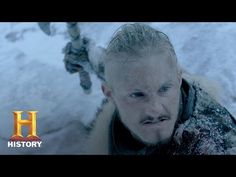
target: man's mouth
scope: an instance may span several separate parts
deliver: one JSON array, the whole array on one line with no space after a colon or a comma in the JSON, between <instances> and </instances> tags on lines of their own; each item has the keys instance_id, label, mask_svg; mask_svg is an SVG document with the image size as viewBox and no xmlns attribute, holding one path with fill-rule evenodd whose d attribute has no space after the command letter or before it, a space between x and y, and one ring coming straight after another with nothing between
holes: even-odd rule
<instances>
[{"instance_id":1,"label":"man's mouth","mask_svg":"<svg viewBox=\"0 0 236 177\"><path fill-rule=\"evenodd\" d=\"M140 121L141 124L145 126L159 124L165 121L171 119L167 116L161 116L157 118L148 117Z\"/></svg>"}]
</instances>

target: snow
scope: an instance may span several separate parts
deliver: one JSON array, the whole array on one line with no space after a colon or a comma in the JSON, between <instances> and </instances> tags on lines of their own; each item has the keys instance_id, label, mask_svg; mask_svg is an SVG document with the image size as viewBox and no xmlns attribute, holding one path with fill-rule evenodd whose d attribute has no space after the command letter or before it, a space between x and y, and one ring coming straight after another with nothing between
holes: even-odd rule
<instances>
[{"instance_id":1,"label":"snow","mask_svg":"<svg viewBox=\"0 0 236 177\"><path fill-rule=\"evenodd\" d=\"M79 85L79 79L78 74L72 74L67 73L64 67L62 49L69 40L66 30L66 23L52 23L53 36L46 36L39 28L36 23L30 23L0 23L0 127L0 154L79 154L82 150L84 142L86 139L86 131L82 125L88 126L93 119L96 111L104 97L100 88L100 82L95 75L92 75L93 86L91 95L85 94ZM207 77L218 82L223 88L222 104L235 116L236 112L236 71L234 68L236 59L236 23L150 23L150 25L162 31L168 35L174 46L180 63L182 66L192 73ZM13 132L13 116L12 112L16 110L21 110L25 111L34 110L38 111L37 127L37 132L43 141L43 147L40 149L12 149L7 147L7 142ZM110 38L115 30L123 23L80 23L82 35L91 38L97 46L106 47ZM28 116L24 112L23 117Z\"/></svg>"}]
</instances>

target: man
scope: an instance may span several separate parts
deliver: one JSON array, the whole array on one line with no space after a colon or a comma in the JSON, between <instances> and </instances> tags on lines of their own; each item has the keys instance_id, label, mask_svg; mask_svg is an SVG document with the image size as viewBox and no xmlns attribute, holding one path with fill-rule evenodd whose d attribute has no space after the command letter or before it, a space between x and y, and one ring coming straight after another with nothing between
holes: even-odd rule
<instances>
[{"instance_id":1,"label":"man","mask_svg":"<svg viewBox=\"0 0 236 177\"><path fill-rule=\"evenodd\" d=\"M87 152L89 154L125 154L129 155L136 154L144 155L159 154L184 154L188 155L203 154L236 154L236 122L232 115L196 82L191 79L184 78L183 74L178 64L176 55L173 47L167 36L163 33L143 24L129 24L121 27L114 35L107 48L104 56L105 80L102 86L103 92L107 98L97 116L96 121L90 135Z\"/></svg>"}]
</instances>

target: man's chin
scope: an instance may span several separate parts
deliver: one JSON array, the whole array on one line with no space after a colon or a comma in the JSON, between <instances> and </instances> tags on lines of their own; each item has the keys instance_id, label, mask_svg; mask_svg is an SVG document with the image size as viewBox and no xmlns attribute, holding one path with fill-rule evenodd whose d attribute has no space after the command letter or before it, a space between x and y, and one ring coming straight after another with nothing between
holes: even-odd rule
<instances>
[{"instance_id":1,"label":"man's chin","mask_svg":"<svg viewBox=\"0 0 236 177\"><path fill-rule=\"evenodd\" d=\"M172 137L168 138L164 138L166 139L159 137L161 138L150 140L149 140L142 138L138 138L139 141L148 146L158 146L166 144L170 142L171 138Z\"/></svg>"},{"instance_id":2,"label":"man's chin","mask_svg":"<svg viewBox=\"0 0 236 177\"><path fill-rule=\"evenodd\" d=\"M152 135L148 134L144 135L141 134L139 135L135 133L131 132L131 133L133 137L134 138L140 142L148 146L164 145L165 144L169 143L171 140L171 136L169 137L162 137L160 134L156 135L150 134ZM150 136L153 136L151 139Z\"/></svg>"}]
</instances>

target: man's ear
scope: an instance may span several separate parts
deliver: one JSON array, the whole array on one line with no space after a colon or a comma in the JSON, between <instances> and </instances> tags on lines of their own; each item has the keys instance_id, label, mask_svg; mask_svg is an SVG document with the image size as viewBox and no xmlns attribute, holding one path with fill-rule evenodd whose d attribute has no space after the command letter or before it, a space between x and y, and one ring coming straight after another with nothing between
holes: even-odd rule
<instances>
[{"instance_id":1,"label":"man's ear","mask_svg":"<svg viewBox=\"0 0 236 177\"><path fill-rule=\"evenodd\" d=\"M107 85L108 84L103 82L101 86L103 93L109 100L109 101L113 101L112 95L112 91L111 88Z\"/></svg>"}]
</instances>

